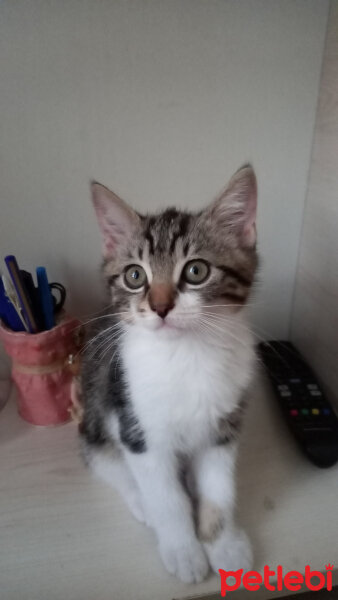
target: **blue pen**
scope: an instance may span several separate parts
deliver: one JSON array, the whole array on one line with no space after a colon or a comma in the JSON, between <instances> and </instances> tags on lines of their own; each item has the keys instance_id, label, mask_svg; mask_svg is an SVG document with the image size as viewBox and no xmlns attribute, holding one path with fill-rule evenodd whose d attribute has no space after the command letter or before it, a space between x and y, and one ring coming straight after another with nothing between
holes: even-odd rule
<instances>
[{"instance_id":1,"label":"blue pen","mask_svg":"<svg viewBox=\"0 0 338 600\"><path fill-rule=\"evenodd\" d=\"M53 301L49 286L46 269L43 267L37 267L36 271L38 287L41 304L44 320L45 328L48 330L54 327L55 325Z\"/></svg>"}]
</instances>

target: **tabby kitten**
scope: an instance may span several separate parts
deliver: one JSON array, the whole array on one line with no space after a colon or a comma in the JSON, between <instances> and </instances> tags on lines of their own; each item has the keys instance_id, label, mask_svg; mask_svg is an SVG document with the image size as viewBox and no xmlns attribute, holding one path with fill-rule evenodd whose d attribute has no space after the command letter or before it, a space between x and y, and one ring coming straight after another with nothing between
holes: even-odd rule
<instances>
[{"instance_id":1,"label":"tabby kitten","mask_svg":"<svg viewBox=\"0 0 338 600\"><path fill-rule=\"evenodd\" d=\"M243 397L249 386L254 362L253 341L245 324L244 309L253 280L257 262L255 225L257 194L255 173L249 164L235 174L219 197L203 211L194 214L170 208L157 215L141 216L105 187L97 183L92 184L93 201L103 239L103 274L107 284L110 306L92 334L83 360L82 381L84 412L81 434L86 461L100 477L119 490L134 516L155 530L163 563L169 572L186 582L199 582L206 576L210 566L217 574L219 567L227 570L250 569L252 558L249 542L244 532L234 522L234 473L239 431L243 410Z\"/></svg>"}]
</instances>

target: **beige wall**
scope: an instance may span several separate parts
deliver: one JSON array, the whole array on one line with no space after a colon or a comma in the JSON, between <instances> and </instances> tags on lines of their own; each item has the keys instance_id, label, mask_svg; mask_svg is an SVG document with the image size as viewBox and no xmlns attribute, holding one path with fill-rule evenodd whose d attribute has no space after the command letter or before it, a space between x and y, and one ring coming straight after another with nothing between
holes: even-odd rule
<instances>
[{"instance_id":1,"label":"beige wall","mask_svg":"<svg viewBox=\"0 0 338 600\"><path fill-rule=\"evenodd\" d=\"M332 398L338 402L338 2L334 0L331 7L328 34L324 57L322 77L307 197L306 201L294 305L292 314L291 331L292 338L306 355L325 383Z\"/></svg>"},{"instance_id":2,"label":"beige wall","mask_svg":"<svg viewBox=\"0 0 338 600\"><path fill-rule=\"evenodd\" d=\"M262 262L261 282L254 309L254 321L264 334L287 336L295 273L328 9L328 0L72 0L3 0L0 4L0 116L1 138L0 187L1 209L0 254L15 253L21 265L29 269L45 263L52 279L63 281L71 292L71 310L89 314L98 304L97 273L100 247L98 232L88 194L88 180L93 177L110 186L142 211L174 203L194 209L211 199L241 162L252 160L257 170L260 190L259 233Z\"/></svg>"}]
</instances>

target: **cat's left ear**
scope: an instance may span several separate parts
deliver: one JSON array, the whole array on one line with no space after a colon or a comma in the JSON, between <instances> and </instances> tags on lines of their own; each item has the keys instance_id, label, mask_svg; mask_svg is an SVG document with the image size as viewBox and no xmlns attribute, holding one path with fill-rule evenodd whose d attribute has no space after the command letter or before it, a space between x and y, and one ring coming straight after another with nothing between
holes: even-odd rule
<instances>
[{"instance_id":1,"label":"cat's left ear","mask_svg":"<svg viewBox=\"0 0 338 600\"><path fill-rule=\"evenodd\" d=\"M140 217L131 207L115 194L103 185L92 181L91 185L92 199L96 213L103 241L102 251L104 258L108 259L114 257L120 246L127 245L140 223Z\"/></svg>"},{"instance_id":2,"label":"cat's left ear","mask_svg":"<svg viewBox=\"0 0 338 600\"><path fill-rule=\"evenodd\" d=\"M219 226L223 226L230 232L234 233L242 246L250 248L255 246L256 240L256 222L257 200L257 183L255 174L252 166L248 164L239 169L233 176L225 189L212 204L209 208L209 215Z\"/></svg>"}]
</instances>

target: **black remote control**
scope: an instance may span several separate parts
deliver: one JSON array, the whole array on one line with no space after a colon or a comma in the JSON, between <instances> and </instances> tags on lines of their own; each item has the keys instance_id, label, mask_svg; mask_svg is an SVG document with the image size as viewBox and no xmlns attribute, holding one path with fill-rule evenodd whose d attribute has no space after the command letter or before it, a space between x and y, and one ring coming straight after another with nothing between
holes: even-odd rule
<instances>
[{"instance_id":1,"label":"black remote control","mask_svg":"<svg viewBox=\"0 0 338 600\"><path fill-rule=\"evenodd\" d=\"M330 404L326 398L319 384L313 371L292 344L287 341L274 341L263 342L258 345L259 354L264 364L283 413L289 427L303 451L314 464L320 467L330 467L338 461L338 420Z\"/></svg>"}]
</instances>

